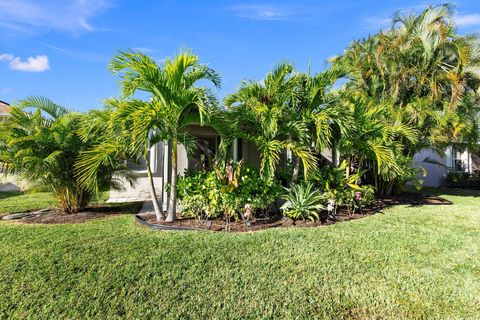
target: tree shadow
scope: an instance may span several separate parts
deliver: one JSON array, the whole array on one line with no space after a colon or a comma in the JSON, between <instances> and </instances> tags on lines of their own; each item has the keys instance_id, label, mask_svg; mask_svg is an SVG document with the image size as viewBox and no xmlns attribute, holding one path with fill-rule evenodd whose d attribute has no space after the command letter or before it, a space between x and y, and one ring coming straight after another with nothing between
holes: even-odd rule
<instances>
[{"instance_id":1,"label":"tree shadow","mask_svg":"<svg viewBox=\"0 0 480 320\"><path fill-rule=\"evenodd\" d=\"M8 198L20 196L24 194L24 192L18 191L0 191L0 200L2 199L6 199Z\"/></svg>"},{"instance_id":2,"label":"tree shadow","mask_svg":"<svg viewBox=\"0 0 480 320\"><path fill-rule=\"evenodd\" d=\"M448 196L473 197L475 198L480 197L480 190L469 189L453 188L440 187L436 188L432 187L423 187L419 190L414 188L408 189L408 193L409 192L431 196L439 197Z\"/></svg>"}]
</instances>

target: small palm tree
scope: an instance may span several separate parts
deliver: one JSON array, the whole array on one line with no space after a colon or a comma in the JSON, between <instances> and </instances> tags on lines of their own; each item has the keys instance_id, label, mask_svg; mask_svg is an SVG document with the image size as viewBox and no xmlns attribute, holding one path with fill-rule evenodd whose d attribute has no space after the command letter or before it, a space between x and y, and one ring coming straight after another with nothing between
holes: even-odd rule
<instances>
[{"instance_id":1,"label":"small palm tree","mask_svg":"<svg viewBox=\"0 0 480 320\"><path fill-rule=\"evenodd\" d=\"M92 111L86 117L81 130L82 138L87 139L97 138L98 142L92 149L82 152L76 167L78 177L84 187L88 189L93 189L97 187L96 173L103 164L110 163L116 159L124 161L129 160L145 161L147 169L152 201L157 220L164 220L165 216L159 205L151 168L149 152L150 148L161 140L155 128L151 123L151 119L145 118L144 114L148 114L148 111L154 109L149 103L135 99L124 100L120 99L106 99L106 104L108 109L104 111Z\"/></svg>"},{"instance_id":2,"label":"small palm tree","mask_svg":"<svg viewBox=\"0 0 480 320\"><path fill-rule=\"evenodd\" d=\"M280 156L283 151L289 150L302 161L304 169L306 173L316 168L316 160L308 141L308 126L298 117L292 118L288 107L293 101L297 82L292 64L282 63L277 66L270 72L266 76L262 82L252 81L244 81L237 92L229 95L225 100L225 104L230 109L240 128L240 137L254 142L260 152L261 162L261 173L265 180L269 182L273 181L276 167L280 160Z\"/></svg>"},{"instance_id":3,"label":"small palm tree","mask_svg":"<svg viewBox=\"0 0 480 320\"><path fill-rule=\"evenodd\" d=\"M319 219L318 211L324 209L324 207L321 203L323 199L320 191L314 188L313 184L309 182L305 182L301 184L295 184L290 188L285 190L288 192L282 198L287 201L282 205L281 209L287 217L291 217L294 221L300 219L308 219L314 221L315 219Z\"/></svg>"},{"instance_id":4,"label":"small palm tree","mask_svg":"<svg viewBox=\"0 0 480 320\"><path fill-rule=\"evenodd\" d=\"M0 147L0 162L7 173L20 174L30 181L40 182L51 190L58 199L65 213L75 213L85 208L88 204L94 192L83 187L75 174L75 166L80 153L92 147L95 141L81 138L79 131L85 114L70 111L43 97L29 97L10 109L11 115L6 122L1 124ZM95 175L101 189L109 186L113 173L122 174L122 164L115 161L108 165L101 165ZM26 108L35 109L33 112L25 111Z\"/></svg>"},{"instance_id":5,"label":"small palm tree","mask_svg":"<svg viewBox=\"0 0 480 320\"><path fill-rule=\"evenodd\" d=\"M172 59L166 59L161 67L153 59L140 52L129 51L121 52L113 58L109 67L112 72L121 74L122 92L124 100L130 98L139 90L149 94L148 107L135 110L133 122L135 126L132 131L136 137L143 137L137 140L142 146L137 149L147 150L151 143L148 137L154 134L162 139L170 141L172 170L170 182L171 187L166 221L172 221L176 219L176 191L177 169L177 146L180 142L188 146L192 140L187 130L188 125L195 122L202 124L209 113L209 109L216 107L217 101L211 90L197 85L200 80L210 81L215 87L219 88L221 83L220 77L214 70L199 62L199 58L190 51L182 51ZM131 113L125 112L120 114L130 117ZM145 124L140 126L139 123Z\"/></svg>"},{"instance_id":6,"label":"small palm tree","mask_svg":"<svg viewBox=\"0 0 480 320\"><path fill-rule=\"evenodd\" d=\"M292 100L288 105L288 118L303 122L308 128L308 145L314 145L317 152L321 152L330 147L335 155L336 139L340 133L345 133L349 125L349 118L345 111L339 106L336 100L337 96L332 87L345 73L342 69L336 65L325 71L312 76L308 73L299 73L295 75L295 86ZM293 170L292 181L294 182L298 179L299 169L299 162L297 157L292 157L292 164Z\"/></svg>"}]
</instances>

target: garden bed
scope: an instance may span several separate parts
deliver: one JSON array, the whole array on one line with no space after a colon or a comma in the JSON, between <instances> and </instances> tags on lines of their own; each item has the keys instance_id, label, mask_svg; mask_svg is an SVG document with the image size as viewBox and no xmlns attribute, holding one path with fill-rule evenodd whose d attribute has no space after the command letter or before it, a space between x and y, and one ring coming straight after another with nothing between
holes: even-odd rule
<instances>
[{"instance_id":1,"label":"garden bed","mask_svg":"<svg viewBox=\"0 0 480 320\"><path fill-rule=\"evenodd\" d=\"M231 221L229 225L229 230L235 232L245 232L256 231L273 228L300 227L314 227L327 226L339 222L354 220L363 218L376 213L388 206L397 205L449 205L453 203L441 197L425 195L416 193L404 193L398 196L386 197L375 201L374 205L361 210L356 210L353 214L343 208L338 210L335 219L329 218L325 216L320 221L300 220L294 221L278 214L268 217L261 217L252 220L248 226L244 220L236 221ZM180 216L179 219L173 222L157 222L154 213L137 216L137 221L148 227L159 230L194 230L217 231L223 231L227 229L227 225L223 217L209 220L202 220Z\"/></svg>"},{"instance_id":2,"label":"garden bed","mask_svg":"<svg viewBox=\"0 0 480 320\"><path fill-rule=\"evenodd\" d=\"M353 220L362 218L367 216L373 214L373 209L363 210L363 213L355 213L351 215L346 213L337 214L337 220L327 219L323 221L298 220L294 222L292 219L284 217L278 214L270 217L261 217L252 220L249 226L243 220L235 221L231 221L229 227L229 231L236 232L245 232L256 231L273 228L300 227L316 227L329 225L336 222ZM148 225L159 226L157 229L163 229L160 227L166 227L165 230L171 229L176 230L192 230L225 231L227 226L226 221L222 218L218 218L210 220L202 220L185 217L181 217L177 220L173 222L157 222L154 214L148 214L139 218L148 223Z\"/></svg>"},{"instance_id":3,"label":"garden bed","mask_svg":"<svg viewBox=\"0 0 480 320\"><path fill-rule=\"evenodd\" d=\"M58 209L52 209L47 211L41 212L40 211L28 213L25 217L19 219L11 220L12 221L28 224L70 224L81 223L100 218L104 218L126 214L136 214L140 209L143 203L139 202L138 203L116 204L104 204L94 205L88 208L84 211L76 214L66 214Z\"/></svg>"}]
</instances>

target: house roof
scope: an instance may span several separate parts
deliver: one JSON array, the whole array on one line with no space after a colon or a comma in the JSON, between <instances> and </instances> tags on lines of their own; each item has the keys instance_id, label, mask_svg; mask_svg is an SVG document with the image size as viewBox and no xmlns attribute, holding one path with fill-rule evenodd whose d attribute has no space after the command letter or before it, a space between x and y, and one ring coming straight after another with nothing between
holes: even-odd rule
<instances>
[{"instance_id":1,"label":"house roof","mask_svg":"<svg viewBox=\"0 0 480 320\"><path fill-rule=\"evenodd\" d=\"M0 100L0 115L3 114L8 114L9 112L9 106L10 106L9 104L5 102Z\"/></svg>"}]
</instances>

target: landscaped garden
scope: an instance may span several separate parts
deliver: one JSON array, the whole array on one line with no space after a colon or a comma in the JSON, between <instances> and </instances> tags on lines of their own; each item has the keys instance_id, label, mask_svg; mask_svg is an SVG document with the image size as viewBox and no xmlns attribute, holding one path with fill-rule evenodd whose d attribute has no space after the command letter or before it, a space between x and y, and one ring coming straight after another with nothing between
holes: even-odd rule
<instances>
[{"instance_id":1,"label":"landscaped garden","mask_svg":"<svg viewBox=\"0 0 480 320\"><path fill-rule=\"evenodd\" d=\"M221 86L221 76L187 49L161 63L137 50L118 51L107 68L120 79L120 96L105 100L105 109L79 113L37 95L25 98L9 109L10 114L0 124L0 170L41 187L39 192L0 193L0 318L470 318L480 316L480 289L476 280L480 275L480 217L477 213L478 191L439 189L420 190L426 171L413 157L425 149L441 153L449 147L476 152L480 133L480 43L478 35L458 35L449 5L431 6L418 15L394 15L390 29L353 42L341 55L332 58L327 70L314 74L297 71L292 63L279 63L260 80L245 80L220 103L214 91ZM144 203L106 204L109 190L119 190L139 179L130 166L143 163L153 210L137 215ZM192 126L207 126L219 137L214 147L203 144L191 131ZM479 174L449 173L450 186L473 186ZM194 170L179 171L180 147L200 165ZM152 160L152 148L162 143L167 158ZM161 187L156 182L155 162L164 162ZM162 232L157 229L202 229L196 232ZM426 158L423 162L445 167L444 163ZM239 156L239 146L250 150L246 157Z\"/></svg>"}]
</instances>

